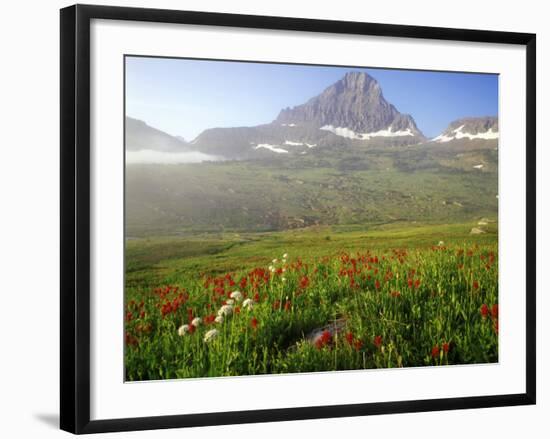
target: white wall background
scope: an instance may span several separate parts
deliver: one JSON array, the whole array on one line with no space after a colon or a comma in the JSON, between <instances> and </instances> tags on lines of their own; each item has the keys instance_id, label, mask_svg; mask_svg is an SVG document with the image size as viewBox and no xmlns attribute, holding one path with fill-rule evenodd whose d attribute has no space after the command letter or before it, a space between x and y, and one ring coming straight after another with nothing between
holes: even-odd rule
<instances>
[{"instance_id":1,"label":"white wall background","mask_svg":"<svg viewBox=\"0 0 550 439\"><path fill-rule=\"evenodd\" d=\"M58 9L71 2L26 0L4 4L0 18L0 134L2 155L0 161L0 421L0 434L4 437L60 437L67 434L58 430L58 320L59 249L58 216L59 208L58 119L59 29ZM546 78L550 77L549 59L550 33L545 2L532 0L517 2L466 0L452 4L435 0L394 0L390 2L360 2L352 0L301 2L294 0L272 0L261 2L250 0L221 0L93 1L89 3L300 17L453 27L477 28L537 33L538 41L538 270L538 402L537 406L293 422L130 433L103 435L111 437L171 438L187 434L196 439L220 437L258 438L314 436L320 438L333 438L342 435L354 437L460 438L471 437L542 437L550 430L546 417L550 411L550 382L543 371L548 365L548 344L550 325L542 319L548 310L548 303L543 297L550 284L545 272L550 263L550 256L544 250L550 243L550 233L542 224L550 222L550 176L542 174L550 164L550 153L542 148L550 139L544 129L549 117L550 90Z\"/></svg>"}]
</instances>

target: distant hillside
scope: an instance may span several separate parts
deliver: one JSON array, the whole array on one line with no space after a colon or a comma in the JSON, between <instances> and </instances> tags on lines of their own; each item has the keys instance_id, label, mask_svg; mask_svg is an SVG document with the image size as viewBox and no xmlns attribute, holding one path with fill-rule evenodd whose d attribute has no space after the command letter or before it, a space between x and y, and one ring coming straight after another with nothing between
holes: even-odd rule
<instances>
[{"instance_id":1,"label":"distant hillside","mask_svg":"<svg viewBox=\"0 0 550 439\"><path fill-rule=\"evenodd\" d=\"M189 151L187 143L180 138L172 136L162 131L148 125L143 121L126 116L125 121L125 146L127 151L137 151L146 150L162 152L182 152Z\"/></svg>"},{"instance_id":2,"label":"distant hillside","mask_svg":"<svg viewBox=\"0 0 550 439\"><path fill-rule=\"evenodd\" d=\"M322 153L290 157L279 153L261 160L233 161L172 166L136 165L128 168L126 174L126 219L129 236L210 232L282 230L320 225L380 224L400 221L441 222L449 223L486 217L496 218L498 210L498 152L492 149L457 150L433 143L415 146L371 148L363 151L347 149L337 151L328 149Z\"/></svg>"}]
</instances>

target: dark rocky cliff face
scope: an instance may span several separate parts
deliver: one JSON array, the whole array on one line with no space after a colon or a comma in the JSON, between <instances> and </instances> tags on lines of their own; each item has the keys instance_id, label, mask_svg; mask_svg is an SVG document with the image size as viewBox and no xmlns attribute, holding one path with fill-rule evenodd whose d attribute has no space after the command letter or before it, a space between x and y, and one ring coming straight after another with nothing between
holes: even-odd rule
<instances>
[{"instance_id":1,"label":"dark rocky cliff face","mask_svg":"<svg viewBox=\"0 0 550 439\"><path fill-rule=\"evenodd\" d=\"M275 122L280 124L303 123L313 124L319 127L329 125L348 128L358 133L369 133L384 130L400 131L408 129L417 136L421 134L411 116L402 114L391 104L385 100L379 83L368 74L360 72L349 72L341 79L327 88L319 95L311 99L304 104L292 108L288 108L281 111Z\"/></svg>"}]
</instances>

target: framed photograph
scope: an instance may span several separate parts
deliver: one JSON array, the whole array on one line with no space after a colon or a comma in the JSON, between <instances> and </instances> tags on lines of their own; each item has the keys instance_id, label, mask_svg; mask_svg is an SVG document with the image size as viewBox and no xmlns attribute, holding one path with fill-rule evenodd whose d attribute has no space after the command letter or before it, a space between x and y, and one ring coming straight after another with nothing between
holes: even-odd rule
<instances>
[{"instance_id":1,"label":"framed photograph","mask_svg":"<svg viewBox=\"0 0 550 439\"><path fill-rule=\"evenodd\" d=\"M61 10L61 428L74 433L87 433L535 404L535 34L165 10L76 5Z\"/></svg>"}]
</instances>

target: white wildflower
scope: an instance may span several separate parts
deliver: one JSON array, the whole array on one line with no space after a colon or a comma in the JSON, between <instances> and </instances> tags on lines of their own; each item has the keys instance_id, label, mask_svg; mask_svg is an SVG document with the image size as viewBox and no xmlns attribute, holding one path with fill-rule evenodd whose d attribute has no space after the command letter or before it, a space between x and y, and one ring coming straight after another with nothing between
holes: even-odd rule
<instances>
[{"instance_id":1,"label":"white wildflower","mask_svg":"<svg viewBox=\"0 0 550 439\"><path fill-rule=\"evenodd\" d=\"M223 305L218 311L218 316L228 316L232 314L233 310L232 306L229 304L225 304L227 305Z\"/></svg>"},{"instance_id":2,"label":"white wildflower","mask_svg":"<svg viewBox=\"0 0 550 439\"><path fill-rule=\"evenodd\" d=\"M281 279L284 283L286 281L286 277L282 277Z\"/></svg>"},{"instance_id":3,"label":"white wildflower","mask_svg":"<svg viewBox=\"0 0 550 439\"><path fill-rule=\"evenodd\" d=\"M240 291L233 291L230 295L231 298L238 302L242 300L243 295L242 294Z\"/></svg>"},{"instance_id":4,"label":"white wildflower","mask_svg":"<svg viewBox=\"0 0 550 439\"><path fill-rule=\"evenodd\" d=\"M218 336L219 332L217 329L214 329L207 331L204 337L204 342L208 342Z\"/></svg>"},{"instance_id":5,"label":"white wildflower","mask_svg":"<svg viewBox=\"0 0 550 439\"><path fill-rule=\"evenodd\" d=\"M284 254L283 255L284 260L285 259L288 258L288 254L286 253Z\"/></svg>"},{"instance_id":6,"label":"white wildflower","mask_svg":"<svg viewBox=\"0 0 550 439\"><path fill-rule=\"evenodd\" d=\"M268 269L271 271L274 271L274 266L273 265L269 265Z\"/></svg>"},{"instance_id":7,"label":"white wildflower","mask_svg":"<svg viewBox=\"0 0 550 439\"><path fill-rule=\"evenodd\" d=\"M275 264L279 261L277 259L273 259L272 262L274 264Z\"/></svg>"},{"instance_id":8,"label":"white wildflower","mask_svg":"<svg viewBox=\"0 0 550 439\"><path fill-rule=\"evenodd\" d=\"M243 301L243 308L245 308L252 309L254 305L254 301L250 298L248 298Z\"/></svg>"},{"instance_id":9,"label":"white wildflower","mask_svg":"<svg viewBox=\"0 0 550 439\"><path fill-rule=\"evenodd\" d=\"M188 324L183 324L185 325L180 326L177 331L179 336L183 336L188 333L190 328Z\"/></svg>"},{"instance_id":10,"label":"white wildflower","mask_svg":"<svg viewBox=\"0 0 550 439\"><path fill-rule=\"evenodd\" d=\"M225 304L229 305L233 305L234 304L234 300L232 299L227 299L225 302Z\"/></svg>"},{"instance_id":11,"label":"white wildflower","mask_svg":"<svg viewBox=\"0 0 550 439\"><path fill-rule=\"evenodd\" d=\"M196 327L200 325L202 321L203 320L199 317L195 317L192 321L191 324Z\"/></svg>"},{"instance_id":12,"label":"white wildflower","mask_svg":"<svg viewBox=\"0 0 550 439\"><path fill-rule=\"evenodd\" d=\"M282 272L286 272L286 268L282 268L281 270Z\"/></svg>"},{"instance_id":13,"label":"white wildflower","mask_svg":"<svg viewBox=\"0 0 550 439\"><path fill-rule=\"evenodd\" d=\"M224 317L221 315L219 315L213 320L217 323L222 324L224 321Z\"/></svg>"},{"instance_id":14,"label":"white wildflower","mask_svg":"<svg viewBox=\"0 0 550 439\"><path fill-rule=\"evenodd\" d=\"M439 241L438 246L443 246L444 245L444 241Z\"/></svg>"}]
</instances>

